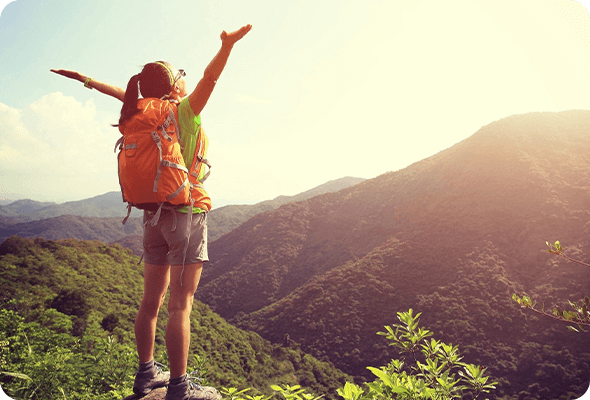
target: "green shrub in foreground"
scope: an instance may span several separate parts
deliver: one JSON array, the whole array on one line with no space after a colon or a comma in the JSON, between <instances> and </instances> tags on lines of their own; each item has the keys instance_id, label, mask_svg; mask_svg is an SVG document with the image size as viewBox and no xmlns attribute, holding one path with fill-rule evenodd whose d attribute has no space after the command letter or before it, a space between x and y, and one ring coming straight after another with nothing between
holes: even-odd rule
<instances>
[{"instance_id":1,"label":"green shrub in foreground","mask_svg":"<svg viewBox=\"0 0 590 400\"><path fill-rule=\"evenodd\" d=\"M372 382L366 383L364 387L348 382L336 392L346 400L378 400L397 399L401 400L418 399L457 399L467 397L477 398L480 394L489 392L498 383L490 381L483 368L477 365L463 363L457 347L434 339L427 340L433 333L418 326L420 313L414 315L412 308L407 312L397 312L400 323L385 327L387 332L377 332L390 340L390 345L397 348L405 357L401 359L394 359L384 368L367 367L377 378ZM272 385L275 395L284 400L315 400L319 399L298 386L280 386ZM223 388L221 392L230 400L268 400L273 397L252 396L245 394L251 389L246 389L239 391L235 388Z\"/></svg>"},{"instance_id":2,"label":"green shrub in foreground","mask_svg":"<svg viewBox=\"0 0 590 400\"><path fill-rule=\"evenodd\" d=\"M489 381L489 377L485 375L485 368L476 365L463 363L457 347L433 339L427 340L433 333L418 326L420 313L413 315L412 308L408 312L398 312L398 318L401 323L385 327L387 332L377 332L390 340L390 346L396 347L405 358L399 359L393 359L388 366L379 368L367 367L377 377L374 381L366 384L366 390L357 385L348 383L337 392L346 400L383 399L450 399L461 398L469 392L475 399L482 393L488 393L490 389L495 389L496 382Z\"/></svg>"}]
</instances>

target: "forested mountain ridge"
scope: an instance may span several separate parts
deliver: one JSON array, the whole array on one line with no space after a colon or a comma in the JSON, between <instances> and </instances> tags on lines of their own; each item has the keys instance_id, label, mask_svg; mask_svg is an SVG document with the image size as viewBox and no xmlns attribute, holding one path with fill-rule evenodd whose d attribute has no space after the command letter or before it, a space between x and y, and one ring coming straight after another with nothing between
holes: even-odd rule
<instances>
[{"instance_id":1,"label":"forested mountain ridge","mask_svg":"<svg viewBox=\"0 0 590 400\"><path fill-rule=\"evenodd\" d=\"M490 366L502 380L501 395L559 396L569 390L578 391L589 382L587 336L574 336L564 328L523 313L509 300L513 291L524 291L543 301L576 300L590 292L590 272L560 260L552 259L542 251L545 241L559 239L573 255L590 256L590 159L589 111L519 114L490 124L459 144L399 171L387 173L344 190L281 206L277 210L258 215L210 245L211 265L204 273L198 296L220 314L275 341L286 332L305 349L318 356L325 355L345 372L360 375L369 358L387 359L374 334L374 328L392 323L395 313L411 307L425 312L424 321L447 337L468 347L474 362ZM545 349L540 360L546 367L536 375L525 369L524 360L529 349ZM494 351L477 351L482 346Z\"/></svg>"},{"instance_id":2,"label":"forested mountain ridge","mask_svg":"<svg viewBox=\"0 0 590 400\"><path fill-rule=\"evenodd\" d=\"M119 245L107 245L98 241L52 240L21 238L14 236L0 244L0 331L2 370L8 373L0 375L0 383L6 391L20 382L9 374L30 374L36 386L55 390L54 394L44 393L42 398L57 398L62 395L58 389L64 389L63 397L82 398L81 383L104 378L103 390L116 386L113 377L122 368L125 379L132 376L137 364L134 349L134 323L143 290L142 266L137 264L137 258ZM334 368L331 364L317 360L294 347L273 345L253 332L245 332L229 324L203 304L196 300L191 316L191 342L189 368L196 367L193 356L208 358L209 381L217 387L253 388L261 393L270 393L270 384L300 384L317 394L328 394L334 399L336 390L351 378ZM167 312L166 305L161 309L157 327L155 359L160 362L166 362L164 341ZM110 335L120 352L111 355L116 363L105 364L105 355L100 352ZM24 333L30 350L17 339ZM131 394L132 381L124 387L125 395ZM98 398L101 393L88 393L89 398ZM100 384L89 387L95 391ZM22 321L33 325L23 325Z\"/></svg>"}]
</instances>

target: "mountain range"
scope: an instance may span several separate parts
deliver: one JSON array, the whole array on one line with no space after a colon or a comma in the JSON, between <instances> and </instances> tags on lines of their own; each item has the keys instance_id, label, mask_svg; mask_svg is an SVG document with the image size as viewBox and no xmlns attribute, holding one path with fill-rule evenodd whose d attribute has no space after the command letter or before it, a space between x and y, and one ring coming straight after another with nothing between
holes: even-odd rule
<instances>
[{"instance_id":1,"label":"mountain range","mask_svg":"<svg viewBox=\"0 0 590 400\"><path fill-rule=\"evenodd\" d=\"M19 200L7 205L0 206L0 216L16 218L19 222L33 221L57 217L64 215L105 218L114 217L126 217L127 211L120 192L109 192L92 198L76 201L72 201L59 204L51 202L37 202L29 199ZM139 210L133 209L131 217L138 217L141 215Z\"/></svg>"},{"instance_id":2,"label":"mountain range","mask_svg":"<svg viewBox=\"0 0 590 400\"><path fill-rule=\"evenodd\" d=\"M23 237L41 237L52 240L70 238L85 240L98 240L108 243L117 242L133 250L136 255L141 255L141 237L142 233L140 211L134 208L126 225L120 224L127 212L119 192L110 192L105 194L88 199L60 204L41 202L30 200L19 200L4 206L0 206L0 242L13 234ZM249 218L261 212L272 210L285 203L310 198L318 194L336 191L363 181L362 178L346 177L328 182L312 189L294 196L280 196L272 200L265 201L252 205L231 205L212 210L208 217L209 241L213 241L236 227Z\"/></svg>"},{"instance_id":3,"label":"mountain range","mask_svg":"<svg viewBox=\"0 0 590 400\"><path fill-rule=\"evenodd\" d=\"M392 355L376 340L375 332L396 321L396 312L412 308L424 313L423 322L439 331L443 337L468 349L469 362L486 365L501 383L497 396L527 395L551 398L567 391L584 392L590 380L589 336L572 334L562 326L522 311L510 298L512 293L527 293L549 306L559 301L578 300L590 292L590 271L543 253L546 241L562 240L571 256L590 258L590 135L590 110L517 115L491 123L457 145L399 171L390 172L345 189L282 206L273 211L257 215L211 244L209 251L212 262L204 271L197 297L222 316L241 327L254 330L274 342L287 335L316 357L325 357L345 372L361 379L370 377L364 366L376 361L385 363ZM530 349L541 349L538 362L547 366L536 371L528 363Z\"/></svg>"}]
</instances>

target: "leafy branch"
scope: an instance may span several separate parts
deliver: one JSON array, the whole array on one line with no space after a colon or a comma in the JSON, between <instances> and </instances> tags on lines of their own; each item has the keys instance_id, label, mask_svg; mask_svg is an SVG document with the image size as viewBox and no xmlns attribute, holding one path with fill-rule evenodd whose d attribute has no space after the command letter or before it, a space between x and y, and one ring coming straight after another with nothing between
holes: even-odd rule
<instances>
[{"instance_id":1,"label":"leafy branch","mask_svg":"<svg viewBox=\"0 0 590 400\"><path fill-rule=\"evenodd\" d=\"M560 256L568 260L569 261L583 265L590 268L590 264L584 262L576 259L574 259L566 255L563 251L563 249L559 241L556 241L553 245L546 241L546 245L550 248L546 252Z\"/></svg>"},{"instance_id":2,"label":"leafy branch","mask_svg":"<svg viewBox=\"0 0 590 400\"><path fill-rule=\"evenodd\" d=\"M318 400L325 396L322 395L320 396L315 396L312 394L308 393L299 385L290 385L286 384L281 386L277 385L271 385L271 388L283 398L286 400Z\"/></svg>"},{"instance_id":3,"label":"leafy branch","mask_svg":"<svg viewBox=\"0 0 590 400\"><path fill-rule=\"evenodd\" d=\"M245 393L251 390L253 388L248 388L241 390L236 389L238 388L230 387L231 388L222 387L220 391L224 398L226 398L229 400L269 400L273 396L255 395L246 395Z\"/></svg>"},{"instance_id":4,"label":"leafy branch","mask_svg":"<svg viewBox=\"0 0 590 400\"><path fill-rule=\"evenodd\" d=\"M565 310L556 305L551 312L545 311L543 303L541 309L535 308L535 302L528 296L524 295L521 297L513 293L512 299L522 307L527 308L539 314L565 323L578 325L576 328L568 324L567 328L575 332L586 332L585 327L590 327L590 297L585 296L583 300L579 302L567 301L572 310ZM546 243L549 248L547 252L564 258L569 261L590 267L590 264L584 262L570 257L565 254L559 241L556 241L554 244Z\"/></svg>"}]
</instances>

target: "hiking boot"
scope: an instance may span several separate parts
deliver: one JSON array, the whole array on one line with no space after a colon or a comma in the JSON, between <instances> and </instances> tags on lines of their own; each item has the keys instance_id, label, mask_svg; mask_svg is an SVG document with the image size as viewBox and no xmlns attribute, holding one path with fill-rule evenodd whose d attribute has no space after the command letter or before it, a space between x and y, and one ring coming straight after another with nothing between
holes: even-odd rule
<instances>
[{"instance_id":1,"label":"hiking boot","mask_svg":"<svg viewBox=\"0 0 590 400\"><path fill-rule=\"evenodd\" d=\"M161 368L161 364L156 363L152 368L145 371L138 371L135 376L135 379L133 388L133 392L138 395L143 396L147 394L154 389L168 385L170 377L170 372L163 372Z\"/></svg>"},{"instance_id":2,"label":"hiking boot","mask_svg":"<svg viewBox=\"0 0 590 400\"><path fill-rule=\"evenodd\" d=\"M185 375L180 383L176 384L169 384L165 400L221 400L222 398L221 394L213 387L204 387L193 382L190 375Z\"/></svg>"}]
</instances>

